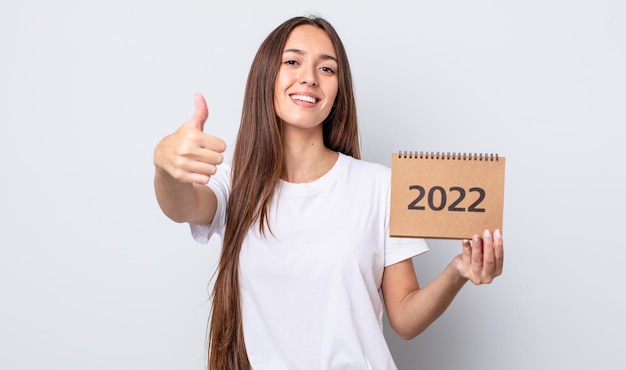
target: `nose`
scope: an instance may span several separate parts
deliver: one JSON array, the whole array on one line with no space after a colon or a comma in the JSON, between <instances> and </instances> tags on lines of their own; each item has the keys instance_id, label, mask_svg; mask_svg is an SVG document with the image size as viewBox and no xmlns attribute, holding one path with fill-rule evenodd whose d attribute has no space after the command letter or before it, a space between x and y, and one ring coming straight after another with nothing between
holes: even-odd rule
<instances>
[{"instance_id":1,"label":"nose","mask_svg":"<svg viewBox=\"0 0 626 370\"><path fill-rule=\"evenodd\" d=\"M318 86L318 81L315 67L303 67L302 69L301 67L300 83L304 85L314 86Z\"/></svg>"}]
</instances>

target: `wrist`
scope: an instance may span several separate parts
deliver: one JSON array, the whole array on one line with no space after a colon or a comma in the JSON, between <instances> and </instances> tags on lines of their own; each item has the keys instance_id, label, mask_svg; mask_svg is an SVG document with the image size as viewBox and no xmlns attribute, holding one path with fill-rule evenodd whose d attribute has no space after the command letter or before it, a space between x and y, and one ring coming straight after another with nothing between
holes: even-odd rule
<instances>
[{"instance_id":1,"label":"wrist","mask_svg":"<svg viewBox=\"0 0 626 370\"><path fill-rule=\"evenodd\" d=\"M447 269L449 271L449 275L452 283L456 285L463 286L469 279L463 273L461 269L462 265L462 255L457 256L448 264Z\"/></svg>"}]
</instances>

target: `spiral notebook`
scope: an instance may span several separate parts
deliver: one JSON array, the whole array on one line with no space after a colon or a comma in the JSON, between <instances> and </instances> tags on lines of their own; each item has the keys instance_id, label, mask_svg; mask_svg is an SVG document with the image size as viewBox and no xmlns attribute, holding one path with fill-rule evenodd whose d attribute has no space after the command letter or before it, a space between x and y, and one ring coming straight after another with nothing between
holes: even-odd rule
<instances>
[{"instance_id":1,"label":"spiral notebook","mask_svg":"<svg viewBox=\"0 0 626 370\"><path fill-rule=\"evenodd\" d=\"M392 176L390 218L390 236L450 239L468 239L486 229L502 229L503 219L505 158L496 154L420 152L401 151L392 155Z\"/></svg>"}]
</instances>

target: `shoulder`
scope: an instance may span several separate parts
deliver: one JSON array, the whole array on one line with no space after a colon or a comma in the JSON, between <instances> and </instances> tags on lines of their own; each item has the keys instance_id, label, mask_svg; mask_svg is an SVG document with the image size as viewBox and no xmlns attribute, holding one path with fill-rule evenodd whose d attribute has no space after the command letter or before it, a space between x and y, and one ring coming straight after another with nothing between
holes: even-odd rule
<instances>
[{"instance_id":1,"label":"shoulder","mask_svg":"<svg viewBox=\"0 0 626 370\"><path fill-rule=\"evenodd\" d=\"M391 182L391 169L384 165L355 158L343 155L342 159L344 163L343 168L342 180L354 191L361 191L368 192L372 194L380 192L384 194L390 190Z\"/></svg>"},{"instance_id":2,"label":"shoulder","mask_svg":"<svg viewBox=\"0 0 626 370\"><path fill-rule=\"evenodd\" d=\"M384 165L377 163L354 158L340 153L340 157L346 162L345 168L349 171L350 175L363 176L367 176L371 178L379 178L385 180L389 180L391 173L391 169Z\"/></svg>"}]
</instances>

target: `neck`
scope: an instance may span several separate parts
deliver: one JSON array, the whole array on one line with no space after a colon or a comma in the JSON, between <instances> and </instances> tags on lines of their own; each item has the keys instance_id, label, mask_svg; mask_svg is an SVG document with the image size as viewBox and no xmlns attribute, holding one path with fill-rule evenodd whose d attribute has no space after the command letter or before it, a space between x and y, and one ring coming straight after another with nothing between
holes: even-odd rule
<instances>
[{"instance_id":1,"label":"neck","mask_svg":"<svg viewBox=\"0 0 626 370\"><path fill-rule=\"evenodd\" d=\"M338 157L337 152L331 150L324 146L323 137L321 130L317 130L313 132L302 131L285 133L284 141L285 159L285 171L282 177L283 180L294 183L305 183L313 181L319 178L328 172L334 165Z\"/></svg>"}]
</instances>

